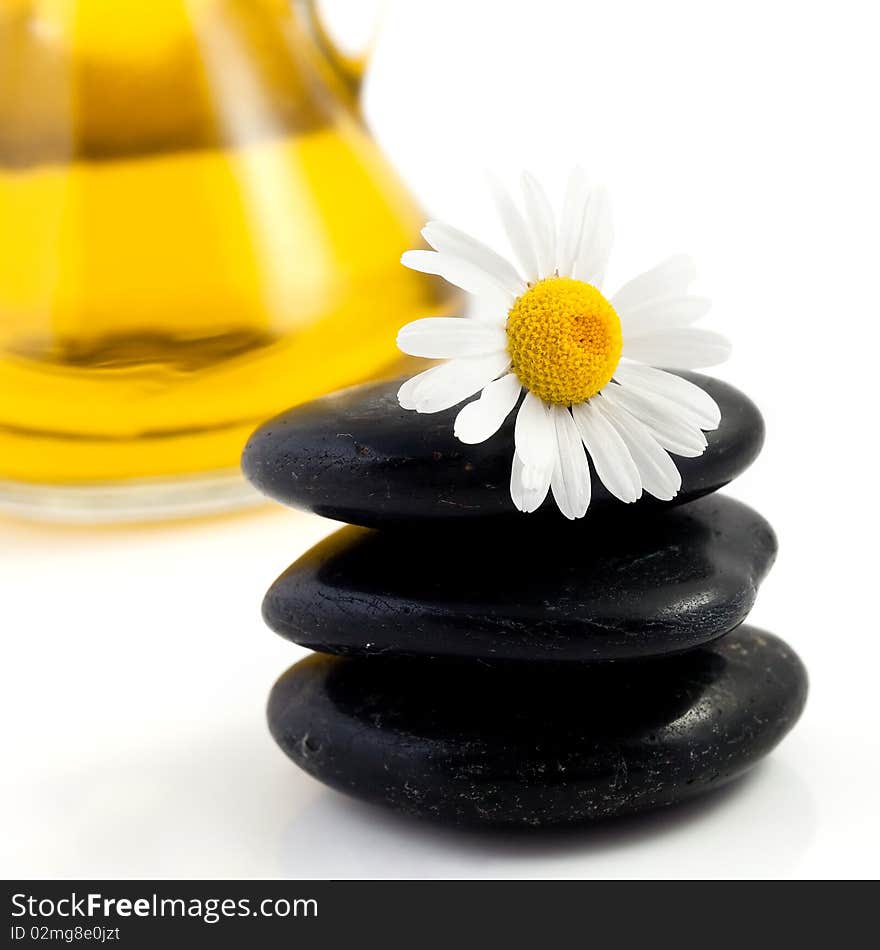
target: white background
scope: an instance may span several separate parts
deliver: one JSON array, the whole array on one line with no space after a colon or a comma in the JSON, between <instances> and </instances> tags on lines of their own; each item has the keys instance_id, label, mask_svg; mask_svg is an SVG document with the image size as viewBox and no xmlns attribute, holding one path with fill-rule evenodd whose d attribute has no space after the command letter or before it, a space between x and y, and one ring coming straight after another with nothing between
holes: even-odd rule
<instances>
[{"instance_id":1,"label":"white background","mask_svg":"<svg viewBox=\"0 0 880 950\"><path fill-rule=\"evenodd\" d=\"M877 93L880 86L873 4L865 2L650 0L505 2L408 0L392 4L378 40L365 106L376 133L428 208L459 225L495 236L481 177L487 168L509 177L528 166L557 190L574 161L608 184L615 202L617 242L611 284L681 249L697 254L704 289L716 302L709 324L733 337L736 355L719 373L750 393L765 413L769 438L760 460L729 490L768 516L780 536L781 552L750 620L789 639L811 670L811 695L801 723L764 764L731 789L699 804L588 831L536 836L455 833L403 820L328 792L289 763L267 735L262 708L272 680L303 653L263 628L258 612L262 592L279 571L333 526L308 516L271 508L220 520L124 529L65 528L0 521L4 762L0 874L12 876L579 877L876 876L880 846L878 700L880 673L877 603L878 219Z\"/></svg>"}]
</instances>

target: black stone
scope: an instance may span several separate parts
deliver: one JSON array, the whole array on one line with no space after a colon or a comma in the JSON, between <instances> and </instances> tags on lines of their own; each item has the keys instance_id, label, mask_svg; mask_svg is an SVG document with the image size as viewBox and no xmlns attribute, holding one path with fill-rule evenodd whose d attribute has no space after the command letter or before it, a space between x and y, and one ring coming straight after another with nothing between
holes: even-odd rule
<instances>
[{"instance_id":1,"label":"black stone","mask_svg":"<svg viewBox=\"0 0 880 950\"><path fill-rule=\"evenodd\" d=\"M772 529L756 512L731 499L715 495L641 521L578 534L578 543L548 535L525 541L518 533L482 532L476 540L458 533L436 532L424 537L348 527L311 549L274 582L263 603L264 619L278 633L310 649L337 654L496 658L529 661L606 660L657 655L689 649L726 634L743 621L753 604L758 586L773 562L777 545Z\"/></svg>"},{"instance_id":2,"label":"black stone","mask_svg":"<svg viewBox=\"0 0 880 950\"><path fill-rule=\"evenodd\" d=\"M729 782L769 752L795 724L805 703L808 677L799 659L782 640L751 628L743 627L713 644L676 657L607 666L570 666L559 669L404 660L370 660L312 655L289 670L275 685L267 708L272 735L287 754L308 773L334 788L403 812L456 824L537 826L580 822L642 811L683 801Z\"/></svg>"},{"instance_id":3,"label":"black stone","mask_svg":"<svg viewBox=\"0 0 880 950\"><path fill-rule=\"evenodd\" d=\"M306 509L335 520L376 528L432 521L465 522L484 517L505 517L521 525L525 516L515 511L509 495L515 413L495 436L478 446L464 445L453 436L453 421L460 407L428 416L402 409L396 401L400 380L357 387L296 407L262 425L245 446L242 463L246 477L263 493L285 504ZM764 427L760 412L746 396L726 383L694 373L680 373L709 391L722 409L722 425L707 435L708 449L695 459L675 458L684 482L674 502L660 502L646 495L631 507L621 504L594 477L593 496L587 519L591 521L612 509L616 518L623 512L686 502L718 489L742 472L756 457L763 443ZM552 519L554 525L564 520L549 499L539 513L529 516L531 523Z\"/></svg>"}]
</instances>

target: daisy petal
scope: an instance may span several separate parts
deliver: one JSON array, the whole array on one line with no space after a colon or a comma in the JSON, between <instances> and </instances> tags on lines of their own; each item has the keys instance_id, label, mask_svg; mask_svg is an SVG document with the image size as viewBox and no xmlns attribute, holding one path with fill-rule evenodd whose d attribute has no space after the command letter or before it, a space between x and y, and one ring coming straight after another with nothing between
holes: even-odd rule
<instances>
[{"instance_id":1,"label":"daisy petal","mask_svg":"<svg viewBox=\"0 0 880 950\"><path fill-rule=\"evenodd\" d=\"M515 406L521 392L521 385L515 374L511 373L485 386L479 399L468 404L459 413L455 420L454 433L459 440L467 444L481 443L496 433Z\"/></svg>"},{"instance_id":2,"label":"daisy petal","mask_svg":"<svg viewBox=\"0 0 880 950\"><path fill-rule=\"evenodd\" d=\"M547 405L531 392L527 393L517 414L514 434L516 451L526 469L534 469L549 476L552 472L556 456L555 427Z\"/></svg>"},{"instance_id":3,"label":"daisy petal","mask_svg":"<svg viewBox=\"0 0 880 950\"><path fill-rule=\"evenodd\" d=\"M484 297L470 296L466 303L464 312L467 319L483 324L487 324L505 328L508 319L510 307L500 299L492 300Z\"/></svg>"},{"instance_id":4,"label":"daisy petal","mask_svg":"<svg viewBox=\"0 0 880 950\"><path fill-rule=\"evenodd\" d=\"M598 287L603 283L613 241L613 231L608 193L604 187L593 188L587 204L582 236L575 272L577 278Z\"/></svg>"},{"instance_id":5,"label":"daisy petal","mask_svg":"<svg viewBox=\"0 0 880 950\"><path fill-rule=\"evenodd\" d=\"M535 476L535 470L526 468L519 456L515 452L512 464L510 490L512 500L515 506L519 511L529 513L536 511L543 504L550 487L551 472L539 473L536 480ZM526 487L527 482L531 487Z\"/></svg>"},{"instance_id":6,"label":"daisy petal","mask_svg":"<svg viewBox=\"0 0 880 950\"><path fill-rule=\"evenodd\" d=\"M404 326L398 333L397 344L400 351L413 356L434 359L488 355L506 349L507 337L504 328L464 318L442 317L430 317L414 321Z\"/></svg>"},{"instance_id":7,"label":"daisy petal","mask_svg":"<svg viewBox=\"0 0 880 950\"><path fill-rule=\"evenodd\" d=\"M657 300L634 309L623 312L618 311L624 336L637 336L642 334L690 326L705 316L711 308L711 300L700 297L672 297Z\"/></svg>"},{"instance_id":8,"label":"daisy petal","mask_svg":"<svg viewBox=\"0 0 880 950\"><path fill-rule=\"evenodd\" d=\"M575 423L592 461L598 477L612 495L627 503L635 502L642 494L642 484L638 469L626 444L618 432L591 401L573 406L572 411Z\"/></svg>"},{"instance_id":9,"label":"daisy petal","mask_svg":"<svg viewBox=\"0 0 880 950\"><path fill-rule=\"evenodd\" d=\"M589 190L586 178L581 168L577 167L571 173L567 187L560 222L557 249L557 269L560 276L572 276L574 271L582 236Z\"/></svg>"},{"instance_id":10,"label":"daisy petal","mask_svg":"<svg viewBox=\"0 0 880 950\"><path fill-rule=\"evenodd\" d=\"M493 180L491 183L497 208L508 239L516 257L528 281L532 282L538 279L538 263L533 242L525 221L518 208L505 188Z\"/></svg>"},{"instance_id":11,"label":"daisy petal","mask_svg":"<svg viewBox=\"0 0 880 950\"><path fill-rule=\"evenodd\" d=\"M616 430L625 443L638 470L644 490L660 500L670 500L675 497L681 486L681 477L675 464L669 455L642 424L623 409L612 405L600 395L591 402Z\"/></svg>"},{"instance_id":12,"label":"daisy petal","mask_svg":"<svg viewBox=\"0 0 880 950\"><path fill-rule=\"evenodd\" d=\"M721 419L721 412L715 400L703 389L682 377L642 364L621 362L615 370L614 378L626 387L631 387L638 392L661 396L690 413L696 424L705 430L712 430L718 427Z\"/></svg>"},{"instance_id":13,"label":"daisy petal","mask_svg":"<svg viewBox=\"0 0 880 950\"><path fill-rule=\"evenodd\" d=\"M411 250L404 253L401 258L401 263L405 266L417 271L442 277L448 282L472 294L487 298L509 309L513 302L514 295L500 287L496 280L482 268L460 258L434 251L418 250Z\"/></svg>"},{"instance_id":14,"label":"daisy petal","mask_svg":"<svg viewBox=\"0 0 880 950\"><path fill-rule=\"evenodd\" d=\"M552 476L552 467L549 469L538 468L529 466L524 466L522 477L522 483L525 490L528 491L542 492L542 494L546 494L545 488Z\"/></svg>"},{"instance_id":15,"label":"daisy petal","mask_svg":"<svg viewBox=\"0 0 880 950\"><path fill-rule=\"evenodd\" d=\"M591 484L589 467L580 436L569 409L555 404L551 409L551 415L554 423L557 447L557 458L551 480L552 493L559 509L566 518L573 520L584 516L589 506L591 494Z\"/></svg>"},{"instance_id":16,"label":"daisy petal","mask_svg":"<svg viewBox=\"0 0 880 950\"><path fill-rule=\"evenodd\" d=\"M432 221L426 224L421 233L427 242L439 252L449 256L459 258L470 263L486 272L506 291L518 297L526 288L524 282L511 263L487 245L459 230L442 222Z\"/></svg>"},{"instance_id":17,"label":"daisy petal","mask_svg":"<svg viewBox=\"0 0 880 950\"><path fill-rule=\"evenodd\" d=\"M552 208L545 192L540 184L532 175L525 173L522 180L527 220L531 230L535 247L538 267L537 277L543 279L552 275L556 265L556 232Z\"/></svg>"},{"instance_id":18,"label":"daisy petal","mask_svg":"<svg viewBox=\"0 0 880 950\"><path fill-rule=\"evenodd\" d=\"M730 352L730 344L724 337L713 331L690 327L663 331L624 338L623 354L626 358L653 365L659 365L674 369L694 369L716 365L726 360Z\"/></svg>"},{"instance_id":19,"label":"daisy petal","mask_svg":"<svg viewBox=\"0 0 880 950\"><path fill-rule=\"evenodd\" d=\"M403 383L398 392L398 401L402 408L409 410L416 410L416 405L413 396L417 389L440 369L440 366L434 366L410 378Z\"/></svg>"},{"instance_id":20,"label":"daisy petal","mask_svg":"<svg viewBox=\"0 0 880 950\"><path fill-rule=\"evenodd\" d=\"M619 315L662 298L684 296L696 277L696 269L692 258L685 255L675 255L629 281L610 298L610 302Z\"/></svg>"},{"instance_id":21,"label":"daisy petal","mask_svg":"<svg viewBox=\"0 0 880 950\"><path fill-rule=\"evenodd\" d=\"M669 452L686 457L697 457L703 453L707 445L706 437L696 425L672 403L662 397L656 396L648 397L616 384L612 384L602 389L602 394L611 404L624 409L644 425L658 442Z\"/></svg>"},{"instance_id":22,"label":"daisy petal","mask_svg":"<svg viewBox=\"0 0 880 950\"><path fill-rule=\"evenodd\" d=\"M480 391L509 368L510 359L506 352L485 356L454 359L434 368L434 372L422 374L422 381L406 394L416 411L423 413L431 413L448 409Z\"/></svg>"}]
</instances>

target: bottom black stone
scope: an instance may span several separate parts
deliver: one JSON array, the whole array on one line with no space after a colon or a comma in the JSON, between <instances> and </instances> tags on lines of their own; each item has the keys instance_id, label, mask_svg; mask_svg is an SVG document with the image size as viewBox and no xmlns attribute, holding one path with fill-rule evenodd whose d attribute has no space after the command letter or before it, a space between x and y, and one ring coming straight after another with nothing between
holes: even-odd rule
<instances>
[{"instance_id":1,"label":"bottom black stone","mask_svg":"<svg viewBox=\"0 0 880 950\"><path fill-rule=\"evenodd\" d=\"M743 773L776 746L798 720L807 696L807 674L797 655L780 638L742 626L720 641L676 657L598 667L515 668L418 660L352 659L313 654L290 669L274 686L267 712L273 737L299 766L331 787L403 812L456 824L539 826L582 822L636 812L680 802L717 787Z\"/></svg>"}]
</instances>

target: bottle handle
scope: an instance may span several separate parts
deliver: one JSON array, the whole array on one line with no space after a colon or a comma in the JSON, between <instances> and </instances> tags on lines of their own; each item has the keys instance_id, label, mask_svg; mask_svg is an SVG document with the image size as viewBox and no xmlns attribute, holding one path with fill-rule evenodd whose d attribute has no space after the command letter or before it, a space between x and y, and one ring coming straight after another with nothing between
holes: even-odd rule
<instances>
[{"instance_id":1,"label":"bottle handle","mask_svg":"<svg viewBox=\"0 0 880 950\"><path fill-rule=\"evenodd\" d=\"M311 38L320 56L341 84L353 107L358 111L360 104L360 97L364 78L372 49L366 49L361 55L351 55L344 52L333 40L318 9L318 0L298 0L298 5Z\"/></svg>"}]
</instances>

